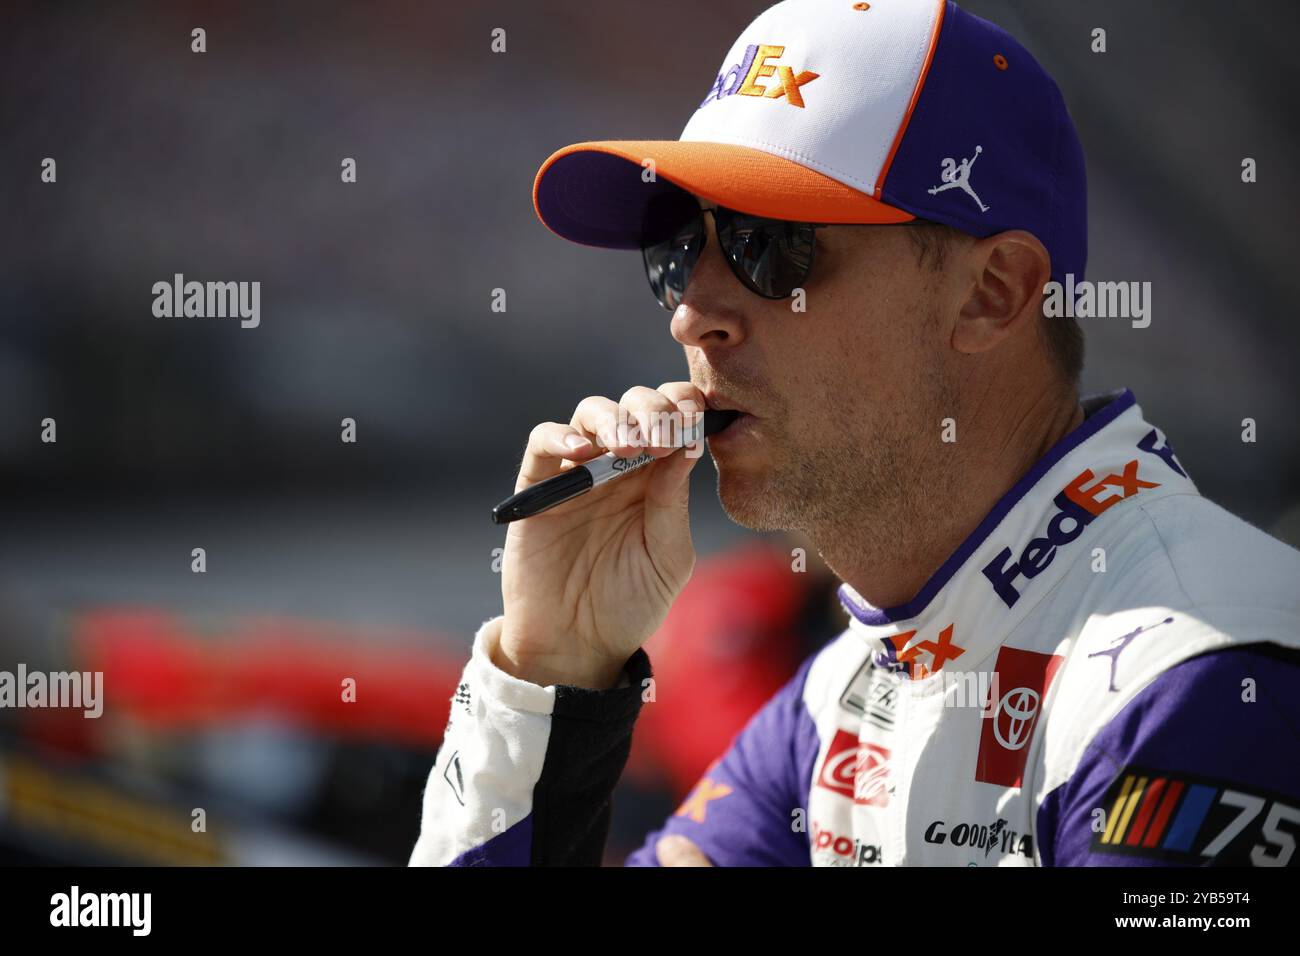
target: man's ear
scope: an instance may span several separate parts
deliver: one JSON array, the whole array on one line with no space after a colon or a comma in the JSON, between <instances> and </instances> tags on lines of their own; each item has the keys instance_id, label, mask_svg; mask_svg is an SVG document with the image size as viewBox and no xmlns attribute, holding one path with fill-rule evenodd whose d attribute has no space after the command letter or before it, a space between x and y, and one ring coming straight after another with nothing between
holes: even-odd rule
<instances>
[{"instance_id":1,"label":"man's ear","mask_svg":"<svg viewBox=\"0 0 1300 956\"><path fill-rule=\"evenodd\" d=\"M1019 330L1031 328L1039 318L1044 287L1050 278L1050 255L1040 241L1030 232L1012 229L977 241L966 249L970 283L968 295L962 306L952 337L953 348L965 355L990 351Z\"/></svg>"}]
</instances>

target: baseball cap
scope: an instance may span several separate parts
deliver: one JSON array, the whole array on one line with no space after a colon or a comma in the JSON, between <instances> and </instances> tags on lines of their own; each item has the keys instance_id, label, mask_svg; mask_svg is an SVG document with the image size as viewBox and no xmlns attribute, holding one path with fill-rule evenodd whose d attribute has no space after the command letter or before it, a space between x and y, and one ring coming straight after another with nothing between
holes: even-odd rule
<instances>
[{"instance_id":1,"label":"baseball cap","mask_svg":"<svg viewBox=\"0 0 1300 956\"><path fill-rule=\"evenodd\" d=\"M978 237L1018 228L1035 234L1051 255L1053 278L1063 282L1066 272L1082 279L1086 258L1086 176L1081 145L1058 86L1022 45L1000 28L949 3L932 0L784 0L761 13L737 38L678 140L609 140L578 143L558 150L543 163L534 182L534 206L544 224L563 238L592 246L633 249L654 230L655 197L683 189L728 208L763 217L822 223L896 223L918 218L943 223Z\"/></svg>"}]
</instances>

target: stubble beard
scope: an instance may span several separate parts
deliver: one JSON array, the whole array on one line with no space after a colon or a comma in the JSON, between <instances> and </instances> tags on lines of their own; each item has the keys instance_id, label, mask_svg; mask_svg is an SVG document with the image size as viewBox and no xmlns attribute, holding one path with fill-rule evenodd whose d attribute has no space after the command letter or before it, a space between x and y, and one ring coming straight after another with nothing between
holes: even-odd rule
<instances>
[{"instance_id":1,"label":"stubble beard","mask_svg":"<svg viewBox=\"0 0 1300 956\"><path fill-rule=\"evenodd\" d=\"M763 473L718 468L718 491L725 513L735 522L754 531L800 531L808 536L830 563L836 555L855 554L864 556L892 548L906 548L908 539L922 536L935 507L941 507L951 475L950 446L940 442L942 418L960 419L957 389L938 373L930 378L926 390L912 390L911 402L867 423L831 400L824 404L827 416L836 416L824 433L834 437L825 441L786 432L771 441L767 465Z\"/></svg>"}]
</instances>

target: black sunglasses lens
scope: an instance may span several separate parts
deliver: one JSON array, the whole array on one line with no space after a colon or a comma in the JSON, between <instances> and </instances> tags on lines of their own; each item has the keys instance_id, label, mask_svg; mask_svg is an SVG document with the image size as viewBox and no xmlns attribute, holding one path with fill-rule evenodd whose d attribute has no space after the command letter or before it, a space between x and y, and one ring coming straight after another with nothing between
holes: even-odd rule
<instances>
[{"instance_id":1,"label":"black sunglasses lens","mask_svg":"<svg viewBox=\"0 0 1300 956\"><path fill-rule=\"evenodd\" d=\"M716 219L720 243L738 278L753 291L764 297L778 299L788 297L805 282L811 269L815 243L815 228L809 224L768 219L720 209Z\"/></svg>"},{"instance_id":2,"label":"black sunglasses lens","mask_svg":"<svg viewBox=\"0 0 1300 956\"><path fill-rule=\"evenodd\" d=\"M700 256L706 237L703 221L697 206L692 217L677 226L667 238L646 244L642 247L644 265L652 291L660 303L670 311L675 311L684 296L691 273Z\"/></svg>"}]
</instances>

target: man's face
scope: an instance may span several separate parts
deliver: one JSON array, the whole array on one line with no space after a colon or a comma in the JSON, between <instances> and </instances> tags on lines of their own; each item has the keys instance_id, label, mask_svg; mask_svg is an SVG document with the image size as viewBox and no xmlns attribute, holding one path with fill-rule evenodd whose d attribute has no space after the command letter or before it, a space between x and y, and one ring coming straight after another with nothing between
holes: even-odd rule
<instances>
[{"instance_id":1,"label":"man's face","mask_svg":"<svg viewBox=\"0 0 1300 956\"><path fill-rule=\"evenodd\" d=\"M708 441L719 476L719 496L730 518L756 530L808 530L833 527L848 515L898 518L899 488L926 481L925 469L938 447L942 417L957 416L946 302L953 300L952 280L921 265L906 226L835 226L819 229L813 266L805 287L805 312L792 311L793 299L767 300L743 288L721 256L712 215L705 215L709 239L671 324L672 334L683 345L693 381L716 405L749 413Z\"/></svg>"}]
</instances>

